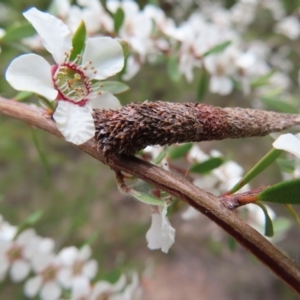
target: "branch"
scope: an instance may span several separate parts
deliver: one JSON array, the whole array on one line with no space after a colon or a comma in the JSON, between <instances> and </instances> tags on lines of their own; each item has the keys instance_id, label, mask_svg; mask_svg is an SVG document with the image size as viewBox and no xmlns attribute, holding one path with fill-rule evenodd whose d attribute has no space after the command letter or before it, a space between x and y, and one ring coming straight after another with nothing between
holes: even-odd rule
<instances>
[{"instance_id":1,"label":"branch","mask_svg":"<svg viewBox=\"0 0 300 300\"><path fill-rule=\"evenodd\" d=\"M77 147L101 162L106 164L112 168L119 171L124 171L158 187L179 198L187 203L216 223L237 240L242 245L268 267L296 293L300 296L300 270L294 263L254 229L247 224L237 215L222 204L217 197L202 190L178 175L172 174L156 166L135 157L128 157L114 154L106 156L104 152L97 149L97 144L93 139ZM0 97L0 113L30 124L57 136L62 137L56 128L55 124L44 111L12 100L8 100Z\"/></svg>"}]
</instances>

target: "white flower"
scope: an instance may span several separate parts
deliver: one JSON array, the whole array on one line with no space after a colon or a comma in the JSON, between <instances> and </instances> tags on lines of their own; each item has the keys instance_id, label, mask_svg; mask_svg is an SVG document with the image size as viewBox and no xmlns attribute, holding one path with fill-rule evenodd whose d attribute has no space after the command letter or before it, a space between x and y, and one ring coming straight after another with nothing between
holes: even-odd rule
<instances>
[{"instance_id":1,"label":"white flower","mask_svg":"<svg viewBox=\"0 0 300 300\"><path fill-rule=\"evenodd\" d=\"M122 295L116 297L112 300L137 300L141 299L142 291L139 281L138 275L136 272L132 274L131 284L127 285Z\"/></svg>"},{"instance_id":2,"label":"white flower","mask_svg":"<svg viewBox=\"0 0 300 300\"><path fill-rule=\"evenodd\" d=\"M58 279L59 273L61 266L57 258L51 253L46 253L38 255L32 260L32 264L34 271L37 275L33 277L26 281L24 288L24 292L27 297L32 298L36 296L39 293L41 300L56 300L60 297L62 290L59 284Z\"/></svg>"},{"instance_id":3,"label":"white flower","mask_svg":"<svg viewBox=\"0 0 300 300\"><path fill-rule=\"evenodd\" d=\"M146 235L146 239L148 243L148 248L152 250L157 249L161 249L166 254L170 248L175 240L175 229L171 225L167 217L167 206L166 202L163 208L158 208L158 211L152 213L151 218L152 216L152 221L151 226Z\"/></svg>"},{"instance_id":4,"label":"white flower","mask_svg":"<svg viewBox=\"0 0 300 300\"><path fill-rule=\"evenodd\" d=\"M115 13L120 6L124 13L124 20L122 25L119 31L119 36L124 40L128 41L134 51L138 53L143 60L147 53L147 47L150 39L150 35L152 30L152 20L143 13L143 11L140 11L138 4L134 1L129 0L123 1L118 1L112 0L107 2L107 7L111 12Z\"/></svg>"},{"instance_id":5,"label":"white flower","mask_svg":"<svg viewBox=\"0 0 300 300\"><path fill-rule=\"evenodd\" d=\"M116 283L112 284L106 281L100 281L96 282L92 290L89 300L106 299L114 300L119 298L116 298L118 294L119 293L123 290L126 284L126 279L125 275L121 275L119 279ZM126 298L122 298L120 299L124 299Z\"/></svg>"},{"instance_id":6,"label":"white flower","mask_svg":"<svg viewBox=\"0 0 300 300\"><path fill-rule=\"evenodd\" d=\"M20 233L14 241L8 240L0 239L0 279L3 280L9 268L10 277L13 282L19 282L25 279L28 275L31 269L31 260L33 256L35 247L37 246L37 236L31 228Z\"/></svg>"},{"instance_id":7,"label":"white flower","mask_svg":"<svg viewBox=\"0 0 300 300\"><path fill-rule=\"evenodd\" d=\"M292 135L294 134L286 133L288 134L283 134L278 137L273 143L273 147L276 149L283 150L288 152L294 155L298 158L300 159L300 138L296 135Z\"/></svg>"},{"instance_id":8,"label":"white flower","mask_svg":"<svg viewBox=\"0 0 300 300\"><path fill-rule=\"evenodd\" d=\"M223 52L219 54L215 54L209 55L204 58L204 64L206 68L211 75L209 86L211 93L217 93L221 95L227 95L231 93L233 89L233 83L229 76L235 72L235 67L234 65L237 59L238 54L236 49L231 47L227 49Z\"/></svg>"},{"instance_id":9,"label":"white flower","mask_svg":"<svg viewBox=\"0 0 300 300\"><path fill-rule=\"evenodd\" d=\"M85 280L87 284L94 278L98 270L98 266L96 261L89 259L91 255L91 248L87 245L80 249L80 250L75 247L74 246L62 249L58 255L58 259L61 265L63 266L59 274L59 279L61 283L65 288L69 288L74 287L79 281L83 285Z\"/></svg>"},{"instance_id":10,"label":"white flower","mask_svg":"<svg viewBox=\"0 0 300 300\"><path fill-rule=\"evenodd\" d=\"M294 16L288 16L277 23L275 27L275 31L284 35L293 40L296 40L300 35L300 23L298 18Z\"/></svg>"},{"instance_id":11,"label":"white flower","mask_svg":"<svg viewBox=\"0 0 300 300\"><path fill-rule=\"evenodd\" d=\"M74 61L69 61L72 48L72 36L70 31L66 25L60 20L49 14L41 12L33 7L24 13L25 18L34 26L41 38L44 46L52 55L56 63L53 67L43 58L35 54L28 54L22 55L13 60L6 72L6 79L16 90L29 91L39 94L49 100L57 100L58 104L55 112L53 116L59 130L63 134L67 141L77 144L82 144L94 136L95 130L94 121L92 115L92 108L116 108L120 106L118 99L109 93L101 92L101 83L97 82L115 74L123 68L124 63L123 50L119 43L113 39L108 37L100 37L90 38L86 40L83 54L78 56Z\"/></svg>"}]
</instances>

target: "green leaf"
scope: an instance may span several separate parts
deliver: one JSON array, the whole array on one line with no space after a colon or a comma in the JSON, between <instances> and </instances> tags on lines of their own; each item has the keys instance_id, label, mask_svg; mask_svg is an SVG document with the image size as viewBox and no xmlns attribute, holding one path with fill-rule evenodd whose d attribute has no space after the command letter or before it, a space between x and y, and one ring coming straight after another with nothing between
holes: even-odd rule
<instances>
[{"instance_id":1,"label":"green leaf","mask_svg":"<svg viewBox=\"0 0 300 300\"><path fill-rule=\"evenodd\" d=\"M268 73L259 77L251 82L251 84L250 84L252 88L255 88L267 85L268 84L270 79L276 72L277 71L272 71Z\"/></svg>"},{"instance_id":2,"label":"green leaf","mask_svg":"<svg viewBox=\"0 0 300 300\"><path fill-rule=\"evenodd\" d=\"M279 111L285 113L296 114L298 113L298 109L290 104L287 103L279 100L277 99L263 97L262 99L261 97L262 102L271 108Z\"/></svg>"},{"instance_id":3,"label":"green leaf","mask_svg":"<svg viewBox=\"0 0 300 300\"><path fill-rule=\"evenodd\" d=\"M172 145L172 146L168 148L168 155L170 159L177 159L182 157L186 155L189 150L191 149L193 144L191 143L186 143L179 146Z\"/></svg>"},{"instance_id":4,"label":"green leaf","mask_svg":"<svg viewBox=\"0 0 300 300\"><path fill-rule=\"evenodd\" d=\"M97 240L99 233L100 232L96 231L92 233L87 239L82 246L83 248L86 245L91 245Z\"/></svg>"},{"instance_id":5,"label":"green leaf","mask_svg":"<svg viewBox=\"0 0 300 300\"><path fill-rule=\"evenodd\" d=\"M55 110L55 103L54 101L50 101L44 97L40 95L36 94L35 94L38 99L39 99L42 104L43 104L48 108L53 111Z\"/></svg>"},{"instance_id":6,"label":"green leaf","mask_svg":"<svg viewBox=\"0 0 300 300\"><path fill-rule=\"evenodd\" d=\"M153 163L156 165L160 163L165 157L167 153L166 150L162 150L154 160Z\"/></svg>"},{"instance_id":7,"label":"green leaf","mask_svg":"<svg viewBox=\"0 0 300 300\"><path fill-rule=\"evenodd\" d=\"M214 169L219 167L219 166L223 164L224 160L223 158L219 157L213 157L203 162L192 165L189 171L195 173L199 173L201 174L209 172Z\"/></svg>"},{"instance_id":8,"label":"green leaf","mask_svg":"<svg viewBox=\"0 0 300 300\"><path fill-rule=\"evenodd\" d=\"M206 94L208 86L209 78L208 72L203 68L202 68L200 72L200 78L197 91L197 99L199 102L203 100Z\"/></svg>"},{"instance_id":9,"label":"green leaf","mask_svg":"<svg viewBox=\"0 0 300 300\"><path fill-rule=\"evenodd\" d=\"M288 204L285 205L285 206L288 211L292 216L296 222L299 227L300 227L300 220L297 213L296 212L292 206Z\"/></svg>"},{"instance_id":10,"label":"green leaf","mask_svg":"<svg viewBox=\"0 0 300 300\"><path fill-rule=\"evenodd\" d=\"M209 50L205 52L202 56L204 57L209 55L212 54L216 54L224 51L232 42L228 40L228 41L223 42L213 47Z\"/></svg>"},{"instance_id":11,"label":"green leaf","mask_svg":"<svg viewBox=\"0 0 300 300\"><path fill-rule=\"evenodd\" d=\"M38 210L32 214L21 223L18 227L18 228L16 236L21 232L27 228L35 226L40 219L42 218L43 212L42 210Z\"/></svg>"},{"instance_id":12,"label":"green leaf","mask_svg":"<svg viewBox=\"0 0 300 300\"><path fill-rule=\"evenodd\" d=\"M283 150L273 149L272 149L249 171L247 173L227 194L232 194L234 193L240 189L248 183L254 178L258 175L264 170L277 159L279 155L283 152Z\"/></svg>"},{"instance_id":13,"label":"green leaf","mask_svg":"<svg viewBox=\"0 0 300 300\"><path fill-rule=\"evenodd\" d=\"M296 179L295 179L279 183L267 188L258 195L258 199L261 201L284 204L300 204L300 179L298 178Z\"/></svg>"},{"instance_id":14,"label":"green leaf","mask_svg":"<svg viewBox=\"0 0 300 300\"><path fill-rule=\"evenodd\" d=\"M122 46L123 52L125 59L129 56L131 48L129 43L128 42L128 41L121 39L117 39L118 43ZM125 62L126 64L126 59ZM125 68L125 63L124 66ZM125 69L126 71L126 68Z\"/></svg>"},{"instance_id":15,"label":"green leaf","mask_svg":"<svg viewBox=\"0 0 300 300\"><path fill-rule=\"evenodd\" d=\"M280 168L283 172L290 173L290 174L294 172L295 168L295 160L290 160L278 158L276 161Z\"/></svg>"},{"instance_id":16,"label":"green leaf","mask_svg":"<svg viewBox=\"0 0 300 300\"><path fill-rule=\"evenodd\" d=\"M149 194L141 192L135 191L137 190L132 190L130 193L134 198L144 203L151 205L164 206L164 202L158 198L155 197Z\"/></svg>"},{"instance_id":17,"label":"green leaf","mask_svg":"<svg viewBox=\"0 0 300 300\"><path fill-rule=\"evenodd\" d=\"M129 90L129 86L123 83L116 81L105 81L100 83L101 88L99 88L103 91L109 92L113 94L119 94Z\"/></svg>"},{"instance_id":18,"label":"green leaf","mask_svg":"<svg viewBox=\"0 0 300 300\"><path fill-rule=\"evenodd\" d=\"M108 9L107 4L106 5L107 0L100 0L101 4L106 12L110 15L111 18L113 18L113 13Z\"/></svg>"},{"instance_id":19,"label":"green leaf","mask_svg":"<svg viewBox=\"0 0 300 300\"><path fill-rule=\"evenodd\" d=\"M33 93L32 92L24 91L20 91L22 92L18 92L17 95L13 98L18 101L22 101L33 95Z\"/></svg>"},{"instance_id":20,"label":"green leaf","mask_svg":"<svg viewBox=\"0 0 300 300\"><path fill-rule=\"evenodd\" d=\"M72 49L73 47L70 57L69 61L74 61L77 57L79 55L82 53L85 45L86 35L86 27L84 21L81 21L72 38Z\"/></svg>"},{"instance_id":21,"label":"green leaf","mask_svg":"<svg viewBox=\"0 0 300 300\"><path fill-rule=\"evenodd\" d=\"M177 57L173 55L174 56L169 56L167 60L167 72L169 76L172 81L177 82L180 80L181 76L181 74L179 70L178 61Z\"/></svg>"},{"instance_id":22,"label":"green leaf","mask_svg":"<svg viewBox=\"0 0 300 300\"><path fill-rule=\"evenodd\" d=\"M262 210L265 216L265 232L264 234L269 237L272 237L274 235L273 224L271 219L268 213L267 209L262 203L256 202L255 204L259 206Z\"/></svg>"},{"instance_id":23,"label":"green leaf","mask_svg":"<svg viewBox=\"0 0 300 300\"><path fill-rule=\"evenodd\" d=\"M120 6L115 13L113 17L114 21L114 31L117 35L118 34L121 27L123 23L125 16L123 9Z\"/></svg>"},{"instance_id":24,"label":"green leaf","mask_svg":"<svg viewBox=\"0 0 300 300\"><path fill-rule=\"evenodd\" d=\"M27 23L21 23L15 24L11 26L8 28L7 29L5 34L1 39L2 42L11 42L20 40L24 38L32 36L36 34L36 32L32 25L30 23L26 22Z\"/></svg>"}]
</instances>

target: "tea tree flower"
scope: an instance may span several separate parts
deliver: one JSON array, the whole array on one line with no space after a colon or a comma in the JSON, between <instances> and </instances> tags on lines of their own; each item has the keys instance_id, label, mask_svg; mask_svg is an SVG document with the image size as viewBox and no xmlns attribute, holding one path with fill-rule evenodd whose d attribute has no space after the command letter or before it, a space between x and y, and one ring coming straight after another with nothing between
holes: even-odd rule
<instances>
[{"instance_id":1,"label":"tea tree flower","mask_svg":"<svg viewBox=\"0 0 300 300\"><path fill-rule=\"evenodd\" d=\"M35 54L28 54L22 55L13 60L6 72L6 79L16 90L29 91L36 93L51 101L56 100L57 104L53 117L60 132L62 133L66 140L75 144L82 144L94 136L95 129L92 114L92 108L116 108L120 106L118 99L111 94L102 90L102 86L99 81L113 75L122 70L124 63L123 51L121 45L116 41L109 37L96 37L87 39L85 45L83 53L71 61L70 56L72 52L72 35L70 30L62 21L47 13L43 13L33 7L24 13L25 18L32 24L40 36L44 47L51 53L56 64L51 66L44 58Z\"/></svg>"},{"instance_id":2,"label":"tea tree flower","mask_svg":"<svg viewBox=\"0 0 300 300\"><path fill-rule=\"evenodd\" d=\"M29 229L22 232L14 241L1 239L0 242L0 280L4 279L7 272L9 270L10 277L13 282L19 282L23 280L27 277L30 272L31 268L30 261L34 253L34 249L37 245L37 237L33 229Z\"/></svg>"},{"instance_id":3,"label":"tea tree flower","mask_svg":"<svg viewBox=\"0 0 300 300\"><path fill-rule=\"evenodd\" d=\"M67 288L74 287L77 282L81 282L85 281L88 283L94 278L97 272L98 268L97 261L90 259L91 253L91 248L87 245L80 249L80 250L73 246L62 249L58 255L58 259L63 267L59 274L59 279L62 285ZM87 284L82 283L83 285Z\"/></svg>"},{"instance_id":4,"label":"tea tree flower","mask_svg":"<svg viewBox=\"0 0 300 300\"><path fill-rule=\"evenodd\" d=\"M167 217L167 205L166 202L162 209L160 208L155 212L152 213L152 221L151 226L146 235L146 237L148 244L148 248L152 250L157 249L161 249L166 254L170 248L175 240L175 229L171 225Z\"/></svg>"},{"instance_id":5,"label":"tea tree flower","mask_svg":"<svg viewBox=\"0 0 300 300\"><path fill-rule=\"evenodd\" d=\"M59 272L62 267L57 258L53 253L45 253L36 256L32 261L33 271L37 275L26 281L24 288L24 292L27 297L32 298L39 294L42 300L55 300L59 298L62 292L62 289L58 281Z\"/></svg>"}]
</instances>

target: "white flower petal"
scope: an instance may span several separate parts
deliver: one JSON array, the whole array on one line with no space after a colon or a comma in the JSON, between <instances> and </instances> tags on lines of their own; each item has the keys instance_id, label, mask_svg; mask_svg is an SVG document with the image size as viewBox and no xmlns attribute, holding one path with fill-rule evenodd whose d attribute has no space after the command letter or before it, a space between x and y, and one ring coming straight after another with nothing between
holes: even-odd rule
<instances>
[{"instance_id":1,"label":"white flower petal","mask_svg":"<svg viewBox=\"0 0 300 300\"><path fill-rule=\"evenodd\" d=\"M37 276L30 279L25 283L24 290L25 295L30 298L35 297L38 292L42 284L42 278L41 276Z\"/></svg>"},{"instance_id":2,"label":"white flower petal","mask_svg":"<svg viewBox=\"0 0 300 300\"><path fill-rule=\"evenodd\" d=\"M300 139L294 135L289 133L287 134L283 134L279 136L273 144L272 144L275 149L283 150L289 152L299 158L300 158Z\"/></svg>"},{"instance_id":3,"label":"white flower petal","mask_svg":"<svg viewBox=\"0 0 300 300\"><path fill-rule=\"evenodd\" d=\"M167 253L170 247L171 247L175 240L175 230L171 225L167 217L167 206L165 203L165 205L162 212L162 233L161 231L162 239L162 243L161 250L165 253Z\"/></svg>"},{"instance_id":4,"label":"white flower petal","mask_svg":"<svg viewBox=\"0 0 300 300\"><path fill-rule=\"evenodd\" d=\"M86 42L86 46L85 50L83 54L82 63L85 64L91 61L97 72L96 74L91 73L89 75L98 80L102 80L117 73L121 71L124 65L124 57L123 50L120 44L115 40L109 37L96 37L94 38L89 38Z\"/></svg>"},{"instance_id":5,"label":"white flower petal","mask_svg":"<svg viewBox=\"0 0 300 300\"><path fill-rule=\"evenodd\" d=\"M85 260L89 259L92 253L91 248L89 245L85 245L79 250L78 254L81 260L85 261Z\"/></svg>"},{"instance_id":6,"label":"white flower petal","mask_svg":"<svg viewBox=\"0 0 300 300\"><path fill-rule=\"evenodd\" d=\"M27 229L23 231L18 235L18 236L16 240L20 245L22 245L26 246L29 242L31 240L36 237L36 234L34 229Z\"/></svg>"},{"instance_id":7,"label":"white flower petal","mask_svg":"<svg viewBox=\"0 0 300 300\"><path fill-rule=\"evenodd\" d=\"M72 36L70 31L68 27L60 20L49 14L40 11L35 8L32 8L27 11L23 13L24 17L31 23L41 37L44 46L52 55L54 59L57 63L63 63L66 57L65 54L70 52L72 48L72 41L71 43Z\"/></svg>"},{"instance_id":8,"label":"white flower petal","mask_svg":"<svg viewBox=\"0 0 300 300\"><path fill-rule=\"evenodd\" d=\"M160 214L154 213L156 214L152 214L152 221L151 226L146 235L146 237L148 244L148 248L152 250L161 248L161 250L165 253L167 253L170 247L171 247L175 240L175 230L170 224L166 216L167 212L167 205L165 204L164 208Z\"/></svg>"},{"instance_id":9,"label":"white flower petal","mask_svg":"<svg viewBox=\"0 0 300 300\"><path fill-rule=\"evenodd\" d=\"M73 276L71 268L63 268L58 272L57 277L58 275L58 280L63 287L66 288L70 288L72 285L73 280Z\"/></svg>"},{"instance_id":10,"label":"white flower petal","mask_svg":"<svg viewBox=\"0 0 300 300\"><path fill-rule=\"evenodd\" d=\"M12 281L15 282L19 282L25 279L28 275L30 271L30 265L27 261L23 260L18 260L12 264L10 271L10 276Z\"/></svg>"},{"instance_id":11,"label":"white flower petal","mask_svg":"<svg viewBox=\"0 0 300 300\"><path fill-rule=\"evenodd\" d=\"M56 99L58 93L53 84L51 72L51 67L49 63L43 58L35 54L25 54L14 59L9 66L6 72L6 79L13 88L20 91L27 91L36 93L43 96L48 99L52 100Z\"/></svg>"},{"instance_id":12,"label":"white flower petal","mask_svg":"<svg viewBox=\"0 0 300 300\"><path fill-rule=\"evenodd\" d=\"M61 294L61 289L57 283L55 282L48 282L43 285L43 286L40 293L40 296L42 300L58 300Z\"/></svg>"},{"instance_id":13,"label":"white flower petal","mask_svg":"<svg viewBox=\"0 0 300 300\"><path fill-rule=\"evenodd\" d=\"M148 243L148 248L152 250L161 248L162 241L161 240L161 230L162 218L160 214L156 213L151 215L152 220L150 228L147 232L146 235L146 239Z\"/></svg>"},{"instance_id":14,"label":"white flower petal","mask_svg":"<svg viewBox=\"0 0 300 300\"><path fill-rule=\"evenodd\" d=\"M119 101L115 96L108 92L101 92L101 95L97 97L90 100L91 105L93 109L117 109L121 107L121 105Z\"/></svg>"},{"instance_id":15,"label":"white flower petal","mask_svg":"<svg viewBox=\"0 0 300 300\"><path fill-rule=\"evenodd\" d=\"M78 255L78 251L76 247L74 246L70 246L72 247L67 247L62 249L59 253L58 256L59 260L62 264L67 265L69 266L73 264Z\"/></svg>"},{"instance_id":16,"label":"white flower petal","mask_svg":"<svg viewBox=\"0 0 300 300\"><path fill-rule=\"evenodd\" d=\"M72 294L71 299L73 300L86 299L90 299L89 297L91 290L91 285L88 279L81 277L80 278L76 278L73 283L72 290Z\"/></svg>"},{"instance_id":17,"label":"white flower petal","mask_svg":"<svg viewBox=\"0 0 300 300\"><path fill-rule=\"evenodd\" d=\"M94 278L97 273L98 269L98 265L96 260L89 260L83 267L83 274L90 279Z\"/></svg>"},{"instance_id":18,"label":"white flower petal","mask_svg":"<svg viewBox=\"0 0 300 300\"><path fill-rule=\"evenodd\" d=\"M93 118L91 114L88 106L81 107L72 103L65 101L59 101L55 113L52 115L55 121L58 129L63 135L67 141L71 142L77 145L84 143L90 139L94 137L95 131L95 127Z\"/></svg>"}]
</instances>

